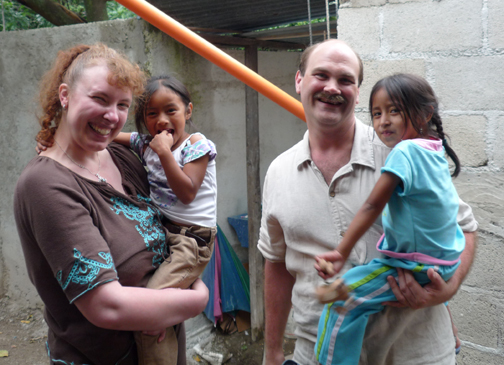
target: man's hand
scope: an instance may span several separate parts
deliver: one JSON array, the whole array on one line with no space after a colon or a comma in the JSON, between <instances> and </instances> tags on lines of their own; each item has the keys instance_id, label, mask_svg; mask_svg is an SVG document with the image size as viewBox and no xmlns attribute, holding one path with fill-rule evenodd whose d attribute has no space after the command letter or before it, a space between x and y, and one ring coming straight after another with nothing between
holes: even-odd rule
<instances>
[{"instance_id":1,"label":"man's hand","mask_svg":"<svg viewBox=\"0 0 504 365\"><path fill-rule=\"evenodd\" d=\"M387 278L392 290L398 301L383 303L386 305L397 307L409 307L416 309L432 306L443 303L451 299L455 294L470 270L475 254L477 243L477 232L464 232L466 242L466 246L460 257L461 262L453 276L446 282L433 269L429 269L427 273L431 282L423 287L418 284L414 278L412 273L398 268L398 284L392 275Z\"/></svg>"},{"instance_id":2,"label":"man's hand","mask_svg":"<svg viewBox=\"0 0 504 365\"><path fill-rule=\"evenodd\" d=\"M397 267L398 275L397 282L393 276L388 276L387 280L393 292L397 299L397 301L384 302L383 304L395 307L409 307L413 309L418 309L437 305L445 302L452 298L457 292L459 285L454 278L451 279L446 282L442 279L440 275L432 269L428 270L427 274L431 282L423 287L417 282L411 272Z\"/></svg>"}]
</instances>

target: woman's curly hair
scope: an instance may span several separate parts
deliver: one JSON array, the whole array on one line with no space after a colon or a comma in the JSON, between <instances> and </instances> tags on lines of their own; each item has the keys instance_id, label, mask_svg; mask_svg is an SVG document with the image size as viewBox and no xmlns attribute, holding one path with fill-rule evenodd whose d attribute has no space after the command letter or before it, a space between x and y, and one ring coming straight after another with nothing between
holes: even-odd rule
<instances>
[{"instance_id":1,"label":"woman's curly hair","mask_svg":"<svg viewBox=\"0 0 504 365\"><path fill-rule=\"evenodd\" d=\"M99 43L94 45L78 45L63 51L59 51L52 67L41 79L40 86L39 102L43 113L38 117L41 128L36 137L37 141L53 142L53 137L60 123L63 109L59 97L59 86L65 82L71 90L75 83L86 68L105 63L109 71L108 83L122 89L130 89L134 97L142 94L144 88L145 76L138 65L132 63L122 54L103 44Z\"/></svg>"}]
</instances>

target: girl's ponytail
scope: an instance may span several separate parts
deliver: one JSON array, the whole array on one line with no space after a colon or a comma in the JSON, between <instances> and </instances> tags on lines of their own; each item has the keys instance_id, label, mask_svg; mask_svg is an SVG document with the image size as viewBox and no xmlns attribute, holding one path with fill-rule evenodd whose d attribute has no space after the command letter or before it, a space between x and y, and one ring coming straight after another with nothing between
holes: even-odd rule
<instances>
[{"instance_id":1,"label":"girl's ponytail","mask_svg":"<svg viewBox=\"0 0 504 365\"><path fill-rule=\"evenodd\" d=\"M460 171L460 162L455 152L449 145L445 134L443 130L441 118L436 110L431 118L431 122L436 126L436 131L439 137L442 141L443 146L447 154L451 158L455 165L455 169L452 175L453 177L457 177Z\"/></svg>"}]
</instances>

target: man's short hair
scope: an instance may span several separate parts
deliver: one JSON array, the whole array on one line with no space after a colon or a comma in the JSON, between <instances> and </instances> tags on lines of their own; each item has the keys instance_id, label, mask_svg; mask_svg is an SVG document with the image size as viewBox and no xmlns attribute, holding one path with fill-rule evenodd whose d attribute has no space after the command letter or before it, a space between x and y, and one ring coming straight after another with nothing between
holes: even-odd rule
<instances>
[{"instance_id":1,"label":"man's short hair","mask_svg":"<svg viewBox=\"0 0 504 365\"><path fill-rule=\"evenodd\" d=\"M298 68L302 76L304 76L309 58L311 54L315 49L316 48L322 44L329 41L331 41L334 39L328 39L321 42L317 43L305 49L301 56L300 62ZM348 46L354 53L358 60L359 66L358 85L359 88L362 83L363 79L363 64L361 59L358 53L349 46Z\"/></svg>"}]
</instances>

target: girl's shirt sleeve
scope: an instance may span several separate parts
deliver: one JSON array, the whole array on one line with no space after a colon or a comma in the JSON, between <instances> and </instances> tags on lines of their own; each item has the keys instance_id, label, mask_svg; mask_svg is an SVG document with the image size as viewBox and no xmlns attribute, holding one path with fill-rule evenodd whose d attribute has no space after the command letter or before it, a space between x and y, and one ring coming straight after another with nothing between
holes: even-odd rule
<instances>
[{"instance_id":1,"label":"girl's shirt sleeve","mask_svg":"<svg viewBox=\"0 0 504 365\"><path fill-rule=\"evenodd\" d=\"M181 153L182 159L182 164L184 165L188 163L196 160L208 154L209 154L209 162L214 160L217 155L215 144L211 141L205 138L199 140L192 145L189 140L186 146L182 149Z\"/></svg>"},{"instance_id":2,"label":"girl's shirt sleeve","mask_svg":"<svg viewBox=\"0 0 504 365\"><path fill-rule=\"evenodd\" d=\"M137 132L132 132L130 138L130 147L138 156L142 157L146 140L144 135L141 135Z\"/></svg>"},{"instance_id":3,"label":"girl's shirt sleeve","mask_svg":"<svg viewBox=\"0 0 504 365\"><path fill-rule=\"evenodd\" d=\"M385 164L381 169L381 173L386 172L392 173L401 179L402 184L398 184L396 188L396 193L400 196L408 195L411 189L412 185L412 180L413 170L410 159L404 152L404 151L398 148L394 148L390 153L387 158Z\"/></svg>"}]
</instances>

